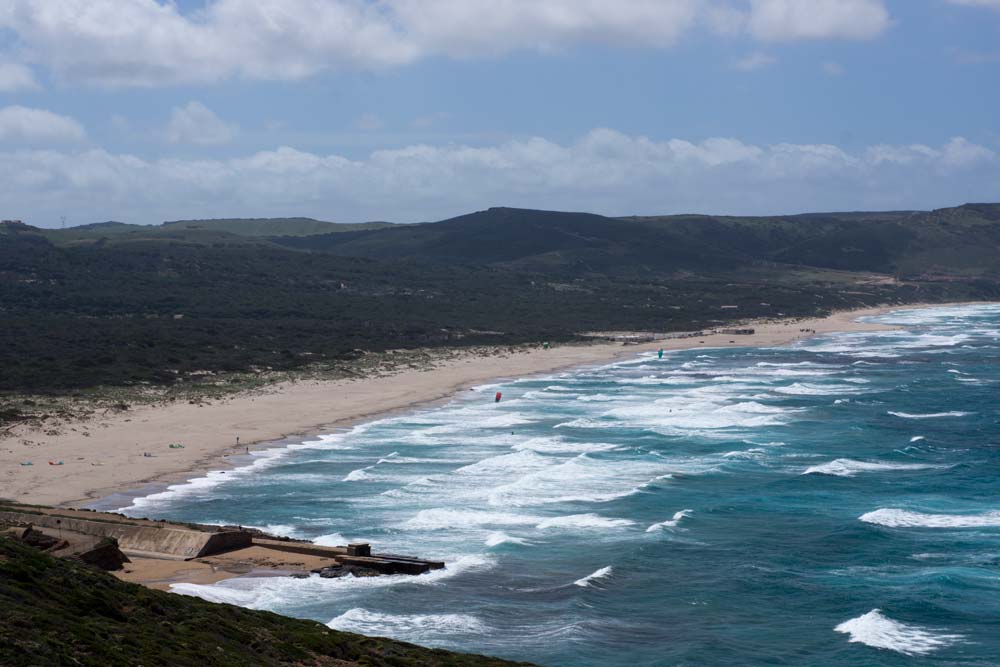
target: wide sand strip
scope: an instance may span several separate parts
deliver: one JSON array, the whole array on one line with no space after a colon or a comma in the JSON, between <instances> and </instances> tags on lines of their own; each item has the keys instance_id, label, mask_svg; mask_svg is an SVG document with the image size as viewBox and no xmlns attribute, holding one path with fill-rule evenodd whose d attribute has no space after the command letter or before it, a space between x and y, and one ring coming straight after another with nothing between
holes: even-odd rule
<instances>
[{"instance_id":1,"label":"wide sand strip","mask_svg":"<svg viewBox=\"0 0 1000 667\"><path fill-rule=\"evenodd\" d=\"M513 378L629 358L640 352L661 347L670 350L702 347L771 346L786 344L816 334L846 331L872 331L890 327L855 321L859 317L886 312L890 307L839 312L827 318L754 322L755 335L715 335L625 346L619 343L556 346L551 349L534 349L506 356L455 359L429 369L406 370L393 376L331 381L315 381L275 384L269 391L231 397L208 404L173 403L163 406L138 407L116 415L67 425L57 433L19 427L0 440L1 497L27 503L79 506L105 496L156 482L178 481L198 472L226 466L226 456L245 452L244 447L299 434L323 432L448 397L467 387L500 378ZM182 443L184 448L170 449L169 443ZM48 465L49 461L63 461L64 465Z\"/></svg>"}]
</instances>

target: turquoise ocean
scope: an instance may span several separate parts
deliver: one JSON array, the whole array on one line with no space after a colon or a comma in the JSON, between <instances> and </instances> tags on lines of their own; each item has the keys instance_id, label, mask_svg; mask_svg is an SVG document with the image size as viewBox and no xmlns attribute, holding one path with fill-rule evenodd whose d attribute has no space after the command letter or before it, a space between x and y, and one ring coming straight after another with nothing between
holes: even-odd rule
<instances>
[{"instance_id":1,"label":"turquoise ocean","mask_svg":"<svg viewBox=\"0 0 1000 667\"><path fill-rule=\"evenodd\" d=\"M262 450L243 467L207 475L131 502L128 514L211 523L243 524L324 544L370 541L376 550L443 559L448 569L425 575L348 579L239 578L208 586L176 584L174 592L321 621L340 629L557 666L1000 665L1000 305L980 305L901 310L871 319L902 327L893 331L826 335L786 347L703 349L640 356L624 363L477 387L449 403Z\"/></svg>"}]
</instances>

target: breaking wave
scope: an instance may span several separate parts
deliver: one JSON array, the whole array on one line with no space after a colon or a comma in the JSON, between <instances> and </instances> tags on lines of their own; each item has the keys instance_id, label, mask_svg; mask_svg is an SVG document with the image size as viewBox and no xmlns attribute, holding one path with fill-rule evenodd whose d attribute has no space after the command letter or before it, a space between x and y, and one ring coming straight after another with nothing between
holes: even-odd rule
<instances>
[{"instance_id":1,"label":"breaking wave","mask_svg":"<svg viewBox=\"0 0 1000 667\"><path fill-rule=\"evenodd\" d=\"M874 609L864 615L848 620L836 626L835 631L849 635L851 643L861 643L875 648L891 650L909 656L925 655L963 640L963 635L939 633L929 629L896 621L882 614L880 609Z\"/></svg>"},{"instance_id":2,"label":"breaking wave","mask_svg":"<svg viewBox=\"0 0 1000 667\"><path fill-rule=\"evenodd\" d=\"M1000 511L992 511L981 514L964 515L956 514L929 514L899 509L883 508L862 515L858 518L863 522L890 527L950 528L967 528L1000 527Z\"/></svg>"},{"instance_id":3,"label":"breaking wave","mask_svg":"<svg viewBox=\"0 0 1000 667\"><path fill-rule=\"evenodd\" d=\"M606 566L596 571L585 577L579 579L573 582L573 585L581 587L590 587L593 582L606 578L611 575L613 570L612 566Z\"/></svg>"},{"instance_id":4,"label":"breaking wave","mask_svg":"<svg viewBox=\"0 0 1000 667\"><path fill-rule=\"evenodd\" d=\"M361 608L353 608L328 622L329 627L336 630L388 637L402 640L421 641L443 635L479 635L488 631L486 627L477 617L467 614L390 614L374 612Z\"/></svg>"},{"instance_id":5,"label":"breaking wave","mask_svg":"<svg viewBox=\"0 0 1000 667\"><path fill-rule=\"evenodd\" d=\"M672 519L650 525L646 530L647 533L656 532L668 528L674 528L678 526L683 519L689 516L693 513L693 510L687 509L676 512L673 516Z\"/></svg>"},{"instance_id":6,"label":"breaking wave","mask_svg":"<svg viewBox=\"0 0 1000 667\"><path fill-rule=\"evenodd\" d=\"M938 418L961 417L967 416L973 413L962 411L952 411L933 413L926 413L920 414L892 411L888 411L888 414L894 416L907 419L929 419Z\"/></svg>"},{"instance_id":7,"label":"breaking wave","mask_svg":"<svg viewBox=\"0 0 1000 667\"><path fill-rule=\"evenodd\" d=\"M846 477L852 477L859 473L868 472L881 472L897 470L917 470L933 468L938 466L926 464L886 463L860 461L851 459L837 459L828 463L812 466L806 469L802 474L816 474Z\"/></svg>"}]
</instances>

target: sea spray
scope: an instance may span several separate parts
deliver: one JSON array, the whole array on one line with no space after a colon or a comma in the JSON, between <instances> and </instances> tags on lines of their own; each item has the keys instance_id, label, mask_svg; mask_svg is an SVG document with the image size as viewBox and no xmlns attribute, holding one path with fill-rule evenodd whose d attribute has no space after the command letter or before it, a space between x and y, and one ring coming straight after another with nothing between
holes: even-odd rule
<instances>
[{"instance_id":1,"label":"sea spray","mask_svg":"<svg viewBox=\"0 0 1000 667\"><path fill-rule=\"evenodd\" d=\"M892 650L910 656L925 655L955 643L963 639L961 635L947 634L913 625L906 624L887 617L878 609L874 609L864 615L848 620L836 626L835 631L848 634L852 643L861 643L875 648Z\"/></svg>"}]
</instances>

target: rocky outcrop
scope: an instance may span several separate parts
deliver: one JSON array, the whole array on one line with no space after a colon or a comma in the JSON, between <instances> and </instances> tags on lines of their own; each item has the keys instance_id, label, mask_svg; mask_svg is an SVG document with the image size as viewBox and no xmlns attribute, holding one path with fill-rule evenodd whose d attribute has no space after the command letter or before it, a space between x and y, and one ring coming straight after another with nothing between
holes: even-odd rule
<instances>
[{"instance_id":1,"label":"rocky outcrop","mask_svg":"<svg viewBox=\"0 0 1000 667\"><path fill-rule=\"evenodd\" d=\"M107 571L121 570L129 560L121 550L116 539L112 538L86 536L75 534L69 539L53 535L30 525L9 527L0 534L14 539L26 545L60 558L72 558Z\"/></svg>"},{"instance_id":2,"label":"rocky outcrop","mask_svg":"<svg viewBox=\"0 0 1000 667\"><path fill-rule=\"evenodd\" d=\"M34 528L30 523L24 527L17 527L9 529L5 531L7 535L16 539L27 545L43 551L53 551L64 547L68 545L66 541L58 537L52 536Z\"/></svg>"},{"instance_id":3,"label":"rocky outcrop","mask_svg":"<svg viewBox=\"0 0 1000 667\"><path fill-rule=\"evenodd\" d=\"M112 538L104 538L91 548L76 554L72 557L106 571L116 571L122 569L125 563L131 562L128 558L120 549L116 540Z\"/></svg>"},{"instance_id":4,"label":"rocky outcrop","mask_svg":"<svg viewBox=\"0 0 1000 667\"><path fill-rule=\"evenodd\" d=\"M384 573L372 568L362 566L346 564L339 564L311 570L314 574L318 574L322 578L339 578L347 576L362 577L368 577L379 576Z\"/></svg>"}]
</instances>

